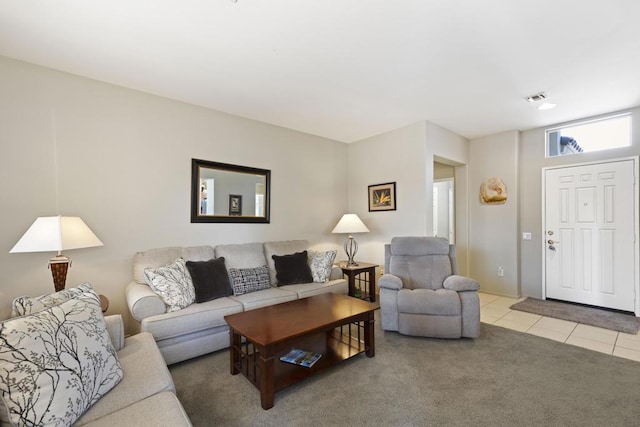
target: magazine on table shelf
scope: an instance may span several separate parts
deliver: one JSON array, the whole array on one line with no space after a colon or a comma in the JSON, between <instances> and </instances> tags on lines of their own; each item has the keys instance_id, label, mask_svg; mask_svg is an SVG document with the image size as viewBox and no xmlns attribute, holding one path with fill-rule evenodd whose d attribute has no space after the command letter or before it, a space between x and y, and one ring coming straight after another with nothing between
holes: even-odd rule
<instances>
[{"instance_id":1,"label":"magazine on table shelf","mask_svg":"<svg viewBox=\"0 0 640 427\"><path fill-rule=\"evenodd\" d=\"M281 361L307 367L312 367L323 354L306 351L300 349L292 348L288 353L280 358Z\"/></svg>"}]
</instances>

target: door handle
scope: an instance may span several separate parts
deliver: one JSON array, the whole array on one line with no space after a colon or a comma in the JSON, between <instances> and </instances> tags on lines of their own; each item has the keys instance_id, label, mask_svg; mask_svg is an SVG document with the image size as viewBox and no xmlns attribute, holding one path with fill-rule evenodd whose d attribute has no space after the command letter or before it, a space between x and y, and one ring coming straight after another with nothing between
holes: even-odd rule
<instances>
[{"instance_id":1,"label":"door handle","mask_svg":"<svg viewBox=\"0 0 640 427\"><path fill-rule=\"evenodd\" d=\"M552 245L560 243L559 241L555 241L550 239L546 242L550 245Z\"/></svg>"}]
</instances>

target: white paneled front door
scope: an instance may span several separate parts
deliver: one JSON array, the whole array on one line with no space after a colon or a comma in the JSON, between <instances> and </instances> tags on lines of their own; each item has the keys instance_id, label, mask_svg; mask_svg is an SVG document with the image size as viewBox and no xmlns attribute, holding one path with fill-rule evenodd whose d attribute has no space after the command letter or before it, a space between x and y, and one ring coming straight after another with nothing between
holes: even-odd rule
<instances>
[{"instance_id":1,"label":"white paneled front door","mask_svg":"<svg viewBox=\"0 0 640 427\"><path fill-rule=\"evenodd\" d=\"M634 175L635 165L633 159L611 162L545 170L545 228L544 232L545 270L545 297L628 311L635 311L636 291L635 217L636 191Z\"/></svg>"}]
</instances>

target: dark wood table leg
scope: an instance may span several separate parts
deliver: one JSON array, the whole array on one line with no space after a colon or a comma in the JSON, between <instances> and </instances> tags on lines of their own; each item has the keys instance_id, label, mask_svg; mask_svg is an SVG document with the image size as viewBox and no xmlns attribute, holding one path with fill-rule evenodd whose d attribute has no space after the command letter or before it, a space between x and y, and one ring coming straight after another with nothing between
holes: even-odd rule
<instances>
[{"instance_id":1,"label":"dark wood table leg","mask_svg":"<svg viewBox=\"0 0 640 427\"><path fill-rule=\"evenodd\" d=\"M233 376L237 374L241 371L238 368L240 361L241 357L240 353L241 345L241 335L234 332L234 331L231 327L229 331L230 337L230 372Z\"/></svg>"},{"instance_id":2,"label":"dark wood table leg","mask_svg":"<svg viewBox=\"0 0 640 427\"><path fill-rule=\"evenodd\" d=\"M369 286L369 294L370 302L376 302L375 283L375 267L372 267L369 271L369 278L368 282Z\"/></svg>"},{"instance_id":3,"label":"dark wood table leg","mask_svg":"<svg viewBox=\"0 0 640 427\"><path fill-rule=\"evenodd\" d=\"M375 355L374 320L374 316L373 312L369 313L368 319L364 323L364 336L366 352L366 357L374 357Z\"/></svg>"},{"instance_id":4,"label":"dark wood table leg","mask_svg":"<svg viewBox=\"0 0 640 427\"><path fill-rule=\"evenodd\" d=\"M347 271L348 283L348 295L351 296L355 296L355 275L350 270L348 273Z\"/></svg>"},{"instance_id":5,"label":"dark wood table leg","mask_svg":"<svg viewBox=\"0 0 640 427\"><path fill-rule=\"evenodd\" d=\"M262 408L266 410L272 408L274 405L274 395L275 391L274 380L275 380L274 376L275 364L273 354L267 354L266 349L260 348L259 351L260 388L261 402Z\"/></svg>"}]
</instances>

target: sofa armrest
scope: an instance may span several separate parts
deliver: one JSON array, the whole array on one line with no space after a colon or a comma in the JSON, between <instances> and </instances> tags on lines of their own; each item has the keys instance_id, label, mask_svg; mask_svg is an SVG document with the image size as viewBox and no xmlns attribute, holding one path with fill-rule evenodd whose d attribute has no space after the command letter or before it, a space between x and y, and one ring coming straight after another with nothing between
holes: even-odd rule
<instances>
[{"instance_id":1,"label":"sofa armrest","mask_svg":"<svg viewBox=\"0 0 640 427\"><path fill-rule=\"evenodd\" d=\"M467 291L478 291L480 286L478 282L470 278L463 276L457 275L453 275L446 278L443 283L444 288L458 292Z\"/></svg>"},{"instance_id":2,"label":"sofa armrest","mask_svg":"<svg viewBox=\"0 0 640 427\"><path fill-rule=\"evenodd\" d=\"M333 265L331 271L329 279L330 281L332 280L343 279L344 276L342 270L339 266L335 265Z\"/></svg>"},{"instance_id":3,"label":"sofa armrest","mask_svg":"<svg viewBox=\"0 0 640 427\"><path fill-rule=\"evenodd\" d=\"M126 286L126 298L129 309L133 317L138 321L139 321L150 316L166 313L166 306L164 302L148 285L142 284L132 281Z\"/></svg>"},{"instance_id":4,"label":"sofa armrest","mask_svg":"<svg viewBox=\"0 0 640 427\"><path fill-rule=\"evenodd\" d=\"M378 284L380 288L383 288L391 290L399 290L403 288L403 285L401 279L393 274L388 273L382 275L379 280Z\"/></svg>"},{"instance_id":5,"label":"sofa armrest","mask_svg":"<svg viewBox=\"0 0 640 427\"><path fill-rule=\"evenodd\" d=\"M110 336L113 345L116 351L121 350L124 346L124 326L122 318L120 314L105 316L104 318L107 330Z\"/></svg>"}]
</instances>

